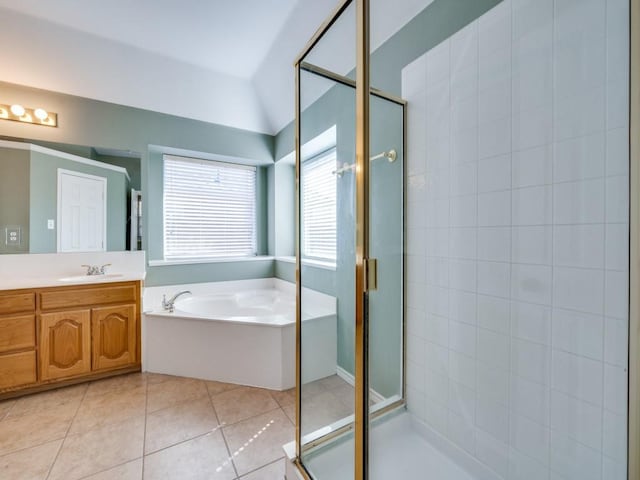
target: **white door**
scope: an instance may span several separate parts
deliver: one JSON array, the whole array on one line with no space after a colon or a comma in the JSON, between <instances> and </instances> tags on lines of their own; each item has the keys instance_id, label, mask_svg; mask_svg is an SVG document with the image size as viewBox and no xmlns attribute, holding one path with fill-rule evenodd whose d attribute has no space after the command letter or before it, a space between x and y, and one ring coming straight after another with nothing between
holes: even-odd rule
<instances>
[{"instance_id":1,"label":"white door","mask_svg":"<svg viewBox=\"0 0 640 480\"><path fill-rule=\"evenodd\" d=\"M106 251L106 178L66 170L58 169L58 252L73 252Z\"/></svg>"}]
</instances>

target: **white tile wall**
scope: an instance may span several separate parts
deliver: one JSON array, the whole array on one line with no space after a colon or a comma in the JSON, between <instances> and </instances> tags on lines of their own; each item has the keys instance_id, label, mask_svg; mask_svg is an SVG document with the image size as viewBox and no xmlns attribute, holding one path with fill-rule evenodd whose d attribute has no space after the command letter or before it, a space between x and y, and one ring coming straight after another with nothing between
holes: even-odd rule
<instances>
[{"instance_id":1,"label":"white tile wall","mask_svg":"<svg viewBox=\"0 0 640 480\"><path fill-rule=\"evenodd\" d=\"M492 436L483 432L482 430L478 429L476 436L476 456L479 460L487 465L503 477L508 476L508 452L504 443L497 440Z\"/></svg>"},{"instance_id":2,"label":"white tile wall","mask_svg":"<svg viewBox=\"0 0 640 480\"><path fill-rule=\"evenodd\" d=\"M415 415L505 479L624 480L626 458L628 218L628 2L624 0L506 0L403 69L403 95L408 101L408 196L407 241L408 407Z\"/></svg>"},{"instance_id":3,"label":"white tile wall","mask_svg":"<svg viewBox=\"0 0 640 480\"><path fill-rule=\"evenodd\" d=\"M511 188L519 188L543 185L547 185L552 183L552 145L544 145L535 148L514 152L512 152L512 164L511 166L512 174Z\"/></svg>"}]
</instances>

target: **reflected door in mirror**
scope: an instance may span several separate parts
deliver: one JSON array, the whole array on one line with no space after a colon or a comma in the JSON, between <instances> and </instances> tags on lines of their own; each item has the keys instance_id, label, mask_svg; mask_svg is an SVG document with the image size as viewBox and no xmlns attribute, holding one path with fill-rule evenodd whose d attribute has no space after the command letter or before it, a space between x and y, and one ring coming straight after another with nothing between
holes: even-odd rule
<instances>
[{"instance_id":1,"label":"reflected door in mirror","mask_svg":"<svg viewBox=\"0 0 640 480\"><path fill-rule=\"evenodd\" d=\"M74 252L105 251L106 239L106 178L60 169L58 173L58 252Z\"/></svg>"}]
</instances>

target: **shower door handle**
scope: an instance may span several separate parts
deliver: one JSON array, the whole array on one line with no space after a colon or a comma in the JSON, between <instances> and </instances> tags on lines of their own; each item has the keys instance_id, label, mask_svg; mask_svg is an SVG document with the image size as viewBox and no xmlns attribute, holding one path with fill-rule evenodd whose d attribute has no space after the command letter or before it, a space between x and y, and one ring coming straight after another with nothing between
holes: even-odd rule
<instances>
[{"instance_id":1,"label":"shower door handle","mask_svg":"<svg viewBox=\"0 0 640 480\"><path fill-rule=\"evenodd\" d=\"M366 281L365 290L368 291L377 290L377 259L373 258L369 258L364 260L365 277Z\"/></svg>"}]
</instances>

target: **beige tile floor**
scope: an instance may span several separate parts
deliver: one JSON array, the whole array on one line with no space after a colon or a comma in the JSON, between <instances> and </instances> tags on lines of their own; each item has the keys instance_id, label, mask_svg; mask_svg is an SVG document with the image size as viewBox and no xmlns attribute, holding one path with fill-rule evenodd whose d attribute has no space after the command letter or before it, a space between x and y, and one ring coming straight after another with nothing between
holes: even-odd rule
<instances>
[{"instance_id":1,"label":"beige tile floor","mask_svg":"<svg viewBox=\"0 0 640 480\"><path fill-rule=\"evenodd\" d=\"M128 375L60 389L0 402L0 480L74 480L78 479L105 480L179 480L202 479L280 480L285 476L282 445L294 439L294 391L277 392L256 388L170 376L143 373Z\"/></svg>"}]
</instances>

